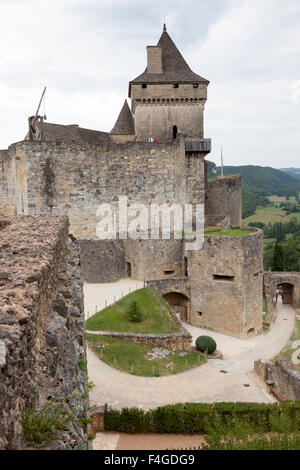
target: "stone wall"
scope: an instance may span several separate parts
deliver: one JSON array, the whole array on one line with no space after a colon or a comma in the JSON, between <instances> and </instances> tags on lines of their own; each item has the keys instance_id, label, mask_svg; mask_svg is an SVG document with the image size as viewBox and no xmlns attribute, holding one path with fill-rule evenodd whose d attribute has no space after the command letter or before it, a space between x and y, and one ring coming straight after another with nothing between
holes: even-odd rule
<instances>
[{"instance_id":1,"label":"stone wall","mask_svg":"<svg viewBox=\"0 0 300 470\"><path fill-rule=\"evenodd\" d=\"M127 276L125 268L126 268L124 250L122 241L118 240L81 240L79 241L81 252L81 266L83 281L90 283L100 283L115 282Z\"/></svg>"},{"instance_id":2,"label":"stone wall","mask_svg":"<svg viewBox=\"0 0 300 470\"><path fill-rule=\"evenodd\" d=\"M173 126L176 126L178 133L183 134L189 137L203 138L203 120L204 106L207 96L207 84L199 84L199 88L194 88L192 84L186 84L180 83L177 89L173 84L147 84L147 88L142 88L142 86L135 84L131 85L132 112L135 118L135 125L137 141L147 142L150 136L157 136L161 142L172 142L173 138Z\"/></svg>"},{"instance_id":3,"label":"stone wall","mask_svg":"<svg viewBox=\"0 0 300 470\"><path fill-rule=\"evenodd\" d=\"M158 347L163 347L175 351L191 351L193 347L192 342L192 337L190 333L182 327L181 333L157 334L143 334L133 333L111 332L97 332L98 335L119 339L126 341L131 342L142 344L145 346Z\"/></svg>"},{"instance_id":4,"label":"stone wall","mask_svg":"<svg viewBox=\"0 0 300 470\"><path fill-rule=\"evenodd\" d=\"M265 363L259 360L255 362L254 367L254 371L263 382L269 381L273 382L276 387L284 397L288 400L300 400L300 373L286 362L282 360L278 360L274 363Z\"/></svg>"},{"instance_id":5,"label":"stone wall","mask_svg":"<svg viewBox=\"0 0 300 470\"><path fill-rule=\"evenodd\" d=\"M184 203L186 196L186 177L185 146L183 138L178 138L176 144L164 144L131 142L124 144L105 143L101 144L73 144L61 142L35 142L25 141L12 145L9 150L1 154L2 166L0 181L0 204L9 206L20 214L50 213L57 215L68 215L70 222L70 231L78 239L96 238L96 211L99 204L106 203L118 204L119 196L127 196L129 201L147 204L154 203Z\"/></svg>"},{"instance_id":6,"label":"stone wall","mask_svg":"<svg viewBox=\"0 0 300 470\"><path fill-rule=\"evenodd\" d=\"M34 396L37 400L36 407L42 407L54 398L58 401L66 400L67 406L74 407L75 411L74 418L69 422L67 430L59 435L56 441L52 441L46 448L61 449L67 444L72 447L87 441L87 433L77 424L79 419L87 416L87 375L78 365L78 360L86 361L84 322L79 254L79 246L68 237L68 221L66 217L52 217L46 216L20 216L4 219L0 224L0 243L1 263L0 286L0 341L5 344L5 357L0 367L0 449L20 449L27 448L22 425L22 417L25 409L33 404Z\"/></svg>"},{"instance_id":7,"label":"stone wall","mask_svg":"<svg viewBox=\"0 0 300 470\"><path fill-rule=\"evenodd\" d=\"M123 240L125 255L125 261L131 265L131 277L140 280L147 280L182 276L182 270L183 240L133 240L129 239L127 240Z\"/></svg>"},{"instance_id":8,"label":"stone wall","mask_svg":"<svg viewBox=\"0 0 300 470\"><path fill-rule=\"evenodd\" d=\"M242 181L240 175L231 175L233 176L228 176L216 178L208 182L205 205L205 220L206 226L217 226L237 228L242 225Z\"/></svg>"},{"instance_id":9,"label":"stone wall","mask_svg":"<svg viewBox=\"0 0 300 470\"><path fill-rule=\"evenodd\" d=\"M260 331L262 327L262 278L263 234L259 229L248 235L240 236L206 235L202 250L186 251L187 264L190 286L191 309L188 321L193 325L210 329L235 336L245 338Z\"/></svg>"}]
</instances>

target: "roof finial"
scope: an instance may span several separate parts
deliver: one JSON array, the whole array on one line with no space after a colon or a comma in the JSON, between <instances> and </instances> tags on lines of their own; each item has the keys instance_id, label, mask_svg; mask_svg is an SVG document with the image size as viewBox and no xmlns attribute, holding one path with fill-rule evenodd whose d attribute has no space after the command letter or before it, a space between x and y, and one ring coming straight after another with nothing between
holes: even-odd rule
<instances>
[{"instance_id":1,"label":"roof finial","mask_svg":"<svg viewBox=\"0 0 300 470\"><path fill-rule=\"evenodd\" d=\"M166 15L164 15L164 22L163 31L166 32L167 31L166 26Z\"/></svg>"}]
</instances>

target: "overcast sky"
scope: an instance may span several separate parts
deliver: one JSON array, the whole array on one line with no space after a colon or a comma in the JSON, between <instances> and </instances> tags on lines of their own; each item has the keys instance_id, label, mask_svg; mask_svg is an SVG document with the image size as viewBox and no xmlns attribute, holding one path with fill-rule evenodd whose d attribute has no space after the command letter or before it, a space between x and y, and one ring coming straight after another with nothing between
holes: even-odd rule
<instances>
[{"instance_id":1,"label":"overcast sky","mask_svg":"<svg viewBox=\"0 0 300 470\"><path fill-rule=\"evenodd\" d=\"M166 15L168 32L193 70L210 81L205 114L205 135L212 138L213 151L208 159L219 164L221 144L223 148L224 163L234 165L249 164L278 167L300 166L300 0L164 0L22 0L0 0L0 148L5 148L12 143L23 139L27 131L27 117L35 113L43 87L47 86L45 111L49 122L80 125L87 128L110 131L113 126L128 91L128 82L144 71L146 64L146 46L156 44L161 34L164 14Z\"/></svg>"}]
</instances>

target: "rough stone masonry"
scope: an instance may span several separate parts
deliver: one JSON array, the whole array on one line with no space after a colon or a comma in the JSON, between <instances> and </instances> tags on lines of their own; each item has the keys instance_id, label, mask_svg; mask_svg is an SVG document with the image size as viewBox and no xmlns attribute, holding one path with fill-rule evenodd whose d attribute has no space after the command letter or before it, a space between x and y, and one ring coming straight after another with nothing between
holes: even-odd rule
<instances>
[{"instance_id":1,"label":"rough stone masonry","mask_svg":"<svg viewBox=\"0 0 300 470\"><path fill-rule=\"evenodd\" d=\"M65 431L60 433L55 440L47 444L50 449L63 449L67 445L72 448L87 441L87 433L79 424L80 419L87 416L87 376L83 369L79 367L79 360L86 361L86 356L82 302L82 291L78 245L69 235L69 226L67 217L42 215L33 216L19 216L0 219L0 344L2 344L2 359L0 363L0 449L21 449L28 448L22 424L22 419L25 410L36 402L36 408L40 408L55 398L58 403L65 399L68 408L73 409L74 414Z\"/></svg>"}]
</instances>

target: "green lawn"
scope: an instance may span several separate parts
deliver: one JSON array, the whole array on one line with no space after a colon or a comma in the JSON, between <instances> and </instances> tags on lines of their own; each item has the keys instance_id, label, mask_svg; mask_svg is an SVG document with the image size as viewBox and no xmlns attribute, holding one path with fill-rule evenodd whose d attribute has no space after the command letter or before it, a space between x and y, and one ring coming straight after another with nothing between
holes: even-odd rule
<instances>
[{"instance_id":1,"label":"green lawn","mask_svg":"<svg viewBox=\"0 0 300 470\"><path fill-rule=\"evenodd\" d=\"M170 325L169 315L171 311L170 307L164 299L159 295L155 289L149 288L142 288L131 293L119 300L115 303L96 313L86 321L86 329L94 331L109 331L153 334L166 333L170 332ZM129 321L126 312L126 306L133 300L137 301L142 314L142 322L133 322ZM172 332L180 332L180 325L172 315ZM163 319L161 319L161 311L163 314Z\"/></svg>"},{"instance_id":2,"label":"green lawn","mask_svg":"<svg viewBox=\"0 0 300 470\"><path fill-rule=\"evenodd\" d=\"M292 355L296 350L297 349L292 349L292 343L297 340L300 340L300 320L296 320L295 323L295 328L293 334L291 338L287 344L282 350L273 360L277 360L279 359L287 361L289 364L300 372L300 364L297 365L292 363Z\"/></svg>"},{"instance_id":3,"label":"green lawn","mask_svg":"<svg viewBox=\"0 0 300 470\"><path fill-rule=\"evenodd\" d=\"M120 370L134 375L143 376L161 376L179 373L203 364L207 361L202 353L195 351L187 353L185 356L180 356L178 352L173 354L170 352L168 358L149 361L145 357L146 353L152 350L152 347L147 347L137 343L132 343L117 339L105 337L94 334L86 333L87 341L90 347L103 362ZM174 363L173 367L166 368L169 363ZM98 346L105 344L102 348ZM102 358L101 356L102 349Z\"/></svg>"},{"instance_id":4,"label":"green lawn","mask_svg":"<svg viewBox=\"0 0 300 470\"><path fill-rule=\"evenodd\" d=\"M205 235L211 235L230 236L244 236L253 233L253 230L243 229L244 228L238 229L222 229L218 230L215 228L211 228L213 229L206 229L205 231Z\"/></svg>"}]
</instances>

